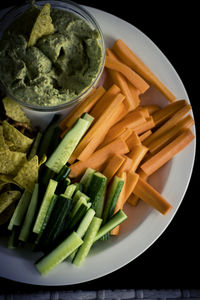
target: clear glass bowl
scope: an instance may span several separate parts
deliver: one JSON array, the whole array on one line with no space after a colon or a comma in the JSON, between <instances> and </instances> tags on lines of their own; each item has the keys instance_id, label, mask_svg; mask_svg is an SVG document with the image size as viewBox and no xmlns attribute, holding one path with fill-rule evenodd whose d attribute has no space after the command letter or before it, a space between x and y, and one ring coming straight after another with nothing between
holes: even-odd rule
<instances>
[{"instance_id":1,"label":"clear glass bowl","mask_svg":"<svg viewBox=\"0 0 200 300\"><path fill-rule=\"evenodd\" d=\"M60 111L64 109L70 109L78 103L86 98L87 96L98 83L100 79L103 72L105 59L105 46L102 32L100 27L95 19L86 9L79 5L69 0L63 0L59 1L55 0L51 0L47 1L36 1L35 4L41 7L46 3L50 3L51 7L71 12L81 18L88 23L91 28L96 30L99 34L99 39L98 41L102 51L102 59L100 67L98 72L96 76L88 87L81 93L77 97L70 101L65 103L53 106L47 106L33 105L29 103L24 102L14 96L9 94L6 90L5 86L0 82L0 88L10 97L16 101L25 108L36 111L45 112L49 112ZM18 18L28 9L30 5L29 3L24 3L26 4L20 6L16 6L10 9L3 17L0 21L0 40L4 32L7 28L14 20Z\"/></svg>"}]
</instances>

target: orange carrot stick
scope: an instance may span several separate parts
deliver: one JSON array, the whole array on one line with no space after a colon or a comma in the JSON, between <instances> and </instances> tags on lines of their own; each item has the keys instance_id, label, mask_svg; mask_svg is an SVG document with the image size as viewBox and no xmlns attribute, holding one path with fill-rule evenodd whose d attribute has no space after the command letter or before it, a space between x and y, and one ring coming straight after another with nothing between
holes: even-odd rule
<instances>
[{"instance_id":1,"label":"orange carrot stick","mask_svg":"<svg viewBox=\"0 0 200 300\"><path fill-rule=\"evenodd\" d=\"M186 100L180 100L173 102L157 111L152 114L152 116L154 120L156 126L159 125L167 120L180 109L187 104Z\"/></svg>"},{"instance_id":2,"label":"orange carrot stick","mask_svg":"<svg viewBox=\"0 0 200 300\"><path fill-rule=\"evenodd\" d=\"M142 145L138 145L132 146L134 147L130 150L132 151L128 153L127 156L132 159L133 163L131 167L131 171L134 172L135 172L139 165L142 160L148 151L148 148L141 144Z\"/></svg>"},{"instance_id":3,"label":"orange carrot stick","mask_svg":"<svg viewBox=\"0 0 200 300\"><path fill-rule=\"evenodd\" d=\"M133 69L141 76L146 80L156 87L170 102L173 102L176 98L170 90L158 79L156 75L151 72L150 70L134 52L121 40L119 39L114 43L113 48L112 48L114 52L120 59L123 62L128 66Z\"/></svg>"},{"instance_id":4,"label":"orange carrot stick","mask_svg":"<svg viewBox=\"0 0 200 300\"><path fill-rule=\"evenodd\" d=\"M123 95L120 93L119 93L109 102L108 106L98 119L94 124L89 130L78 145L75 150L72 154L69 160L69 163L73 163L84 149L90 141L94 136L98 136L99 132L101 132L103 130L106 135L107 131L107 127L108 125L110 126L109 120L116 108L116 107L120 105L124 99L124 95Z\"/></svg>"},{"instance_id":5,"label":"orange carrot stick","mask_svg":"<svg viewBox=\"0 0 200 300\"><path fill-rule=\"evenodd\" d=\"M168 161L187 146L193 139L194 137L193 133L188 129L186 129L177 137L170 143L157 153L150 158L140 166L143 171L148 175L150 175L153 173L161 167Z\"/></svg>"},{"instance_id":6,"label":"orange carrot stick","mask_svg":"<svg viewBox=\"0 0 200 300\"><path fill-rule=\"evenodd\" d=\"M144 141L143 140L144 145L148 146L150 142L151 142L157 138L162 134L175 126L183 116L191 110L191 106L188 104L186 104L180 109L167 121L160 127L151 135Z\"/></svg>"},{"instance_id":7,"label":"orange carrot stick","mask_svg":"<svg viewBox=\"0 0 200 300\"><path fill-rule=\"evenodd\" d=\"M87 160L83 161L79 161L75 163L70 166L71 171L69 176L70 178L74 178L78 177L83 174L86 169L88 168L92 168L99 171L100 170L105 167L105 163L112 155L117 154L125 154L129 152L127 145L122 139L118 138L109 144L93 153Z\"/></svg>"},{"instance_id":8,"label":"orange carrot stick","mask_svg":"<svg viewBox=\"0 0 200 300\"><path fill-rule=\"evenodd\" d=\"M126 174L126 178L125 193L123 201L124 201L123 205L125 204L129 197L132 193L133 192L136 185L138 181L139 177L139 175L134 172L131 171L127 171Z\"/></svg>"},{"instance_id":9,"label":"orange carrot stick","mask_svg":"<svg viewBox=\"0 0 200 300\"><path fill-rule=\"evenodd\" d=\"M112 70L108 70L108 72L110 76L112 82L119 86L122 92L125 96L125 101L124 101L127 112L134 110L137 106L138 104L138 100L136 90L135 88L135 92L133 88L133 90L129 89L129 85L128 82L124 76L120 73L116 71ZM111 49L107 48L106 51L107 56L108 56L117 61L119 61L118 59Z\"/></svg>"},{"instance_id":10,"label":"orange carrot stick","mask_svg":"<svg viewBox=\"0 0 200 300\"><path fill-rule=\"evenodd\" d=\"M117 172L123 163L125 159L122 155L116 154L114 154L108 161L108 162L105 167L103 171L102 172L107 178L108 182L110 182L110 181Z\"/></svg>"},{"instance_id":11,"label":"orange carrot stick","mask_svg":"<svg viewBox=\"0 0 200 300\"><path fill-rule=\"evenodd\" d=\"M139 177L138 181L134 189L133 193L141 199L146 203L154 208L164 215L168 213L172 207L159 192L155 190L152 186L147 183L146 181Z\"/></svg>"},{"instance_id":12,"label":"orange carrot stick","mask_svg":"<svg viewBox=\"0 0 200 300\"><path fill-rule=\"evenodd\" d=\"M108 105L109 102L111 98L112 98L117 95L116 94L120 92L120 88L115 84L113 84L104 94L99 100L98 103L97 101L90 112L90 116L91 115L96 119L101 115Z\"/></svg>"},{"instance_id":13,"label":"orange carrot stick","mask_svg":"<svg viewBox=\"0 0 200 300\"><path fill-rule=\"evenodd\" d=\"M130 81L130 83L134 85L141 93L144 93L149 87L149 85L144 81L142 77L141 77L134 71L129 67L123 63L117 61L111 57L110 56L106 56L105 63L105 67L107 67L107 68L121 73L126 79Z\"/></svg>"},{"instance_id":14,"label":"orange carrot stick","mask_svg":"<svg viewBox=\"0 0 200 300\"><path fill-rule=\"evenodd\" d=\"M112 136L110 135L106 135L104 140L103 141L100 145L99 148L101 148L115 139L119 137L123 139L123 140L127 140L132 134L133 133L132 129L123 127L123 128L119 129L121 130L116 130L116 131Z\"/></svg>"},{"instance_id":15,"label":"orange carrot stick","mask_svg":"<svg viewBox=\"0 0 200 300\"><path fill-rule=\"evenodd\" d=\"M134 130L131 135L126 141L127 144L130 150L131 151L134 147L136 145L140 145L141 143L141 142L138 136L135 132Z\"/></svg>"},{"instance_id":16,"label":"orange carrot stick","mask_svg":"<svg viewBox=\"0 0 200 300\"><path fill-rule=\"evenodd\" d=\"M127 198L127 202L133 206L136 206L138 203L140 199L138 196L137 196L132 192L128 199ZM148 176L145 172L144 173L140 167L137 172L137 173L139 176L141 178L146 181L147 181L148 177Z\"/></svg>"},{"instance_id":17,"label":"orange carrot stick","mask_svg":"<svg viewBox=\"0 0 200 300\"><path fill-rule=\"evenodd\" d=\"M83 161L89 158L89 157L100 145L103 141L105 137L105 136L109 130L116 121L121 113L121 112L123 108L121 105L124 103L122 103L116 107L116 108L112 113L109 119L100 130L96 132L96 133L93 137L88 143L82 151L78 156L77 159ZM112 141L114 140L113 138ZM102 146L101 147L102 149Z\"/></svg>"},{"instance_id":18,"label":"orange carrot stick","mask_svg":"<svg viewBox=\"0 0 200 300\"><path fill-rule=\"evenodd\" d=\"M147 118L143 123L138 125L138 126L134 128L134 130L138 135L144 133L146 131L151 129L155 127L155 124L153 120L152 116L151 116Z\"/></svg>"},{"instance_id":19,"label":"orange carrot stick","mask_svg":"<svg viewBox=\"0 0 200 300\"><path fill-rule=\"evenodd\" d=\"M131 170L133 164L133 160L129 157L125 155L123 156L125 160L124 161L122 165L118 171L117 174L118 177L121 177L121 175L123 172L127 172L127 171Z\"/></svg>"},{"instance_id":20,"label":"orange carrot stick","mask_svg":"<svg viewBox=\"0 0 200 300\"><path fill-rule=\"evenodd\" d=\"M72 126L81 115L86 112L89 112L90 110L95 104L103 95L106 91L105 90L102 86L99 86L95 91L84 100L79 103L61 122L60 124L60 128L64 130L66 127L71 128Z\"/></svg>"},{"instance_id":21,"label":"orange carrot stick","mask_svg":"<svg viewBox=\"0 0 200 300\"><path fill-rule=\"evenodd\" d=\"M160 135L159 136L159 137L153 140L148 146L149 149L152 154L154 154L159 151L170 142L179 134L182 129L189 129L194 123L194 121L190 114L185 117L185 118L180 120L176 125L169 130Z\"/></svg>"},{"instance_id":22,"label":"orange carrot stick","mask_svg":"<svg viewBox=\"0 0 200 300\"><path fill-rule=\"evenodd\" d=\"M139 138L140 142L141 142L146 139L146 138L152 134L152 132L153 131L149 130L145 132L139 136Z\"/></svg>"}]
</instances>

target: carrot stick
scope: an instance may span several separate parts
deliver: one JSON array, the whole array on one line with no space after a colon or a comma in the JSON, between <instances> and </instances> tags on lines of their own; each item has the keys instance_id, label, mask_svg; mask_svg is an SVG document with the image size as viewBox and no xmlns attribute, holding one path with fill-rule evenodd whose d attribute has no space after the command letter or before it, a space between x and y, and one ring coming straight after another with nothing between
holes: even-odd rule
<instances>
[{"instance_id":1,"label":"carrot stick","mask_svg":"<svg viewBox=\"0 0 200 300\"><path fill-rule=\"evenodd\" d=\"M138 181L134 189L133 193L141 199L146 203L154 208L164 215L168 213L172 207L164 198L164 197L143 179L139 177Z\"/></svg>"},{"instance_id":2,"label":"carrot stick","mask_svg":"<svg viewBox=\"0 0 200 300\"><path fill-rule=\"evenodd\" d=\"M193 139L194 137L193 133L188 129L186 129L177 137L170 143L157 153L150 158L140 166L143 171L148 175L150 175L153 173L161 167L168 161L187 146Z\"/></svg>"},{"instance_id":3,"label":"carrot stick","mask_svg":"<svg viewBox=\"0 0 200 300\"><path fill-rule=\"evenodd\" d=\"M135 145L127 155L133 162L132 166L131 167L131 171L134 172L135 172L139 165L142 160L148 151L148 148L141 144L142 145Z\"/></svg>"},{"instance_id":4,"label":"carrot stick","mask_svg":"<svg viewBox=\"0 0 200 300\"><path fill-rule=\"evenodd\" d=\"M123 205L125 204L129 197L132 193L133 192L139 178L139 175L132 171L127 171L126 174L126 178L125 193L123 201L124 201Z\"/></svg>"},{"instance_id":5,"label":"carrot stick","mask_svg":"<svg viewBox=\"0 0 200 300\"><path fill-rule=\"evenodd\" d=\"M189 129L194 123L194 121L190 114L183 119L179 121L176 125L169 130L160 135L160 136L152 141L148 146L149 149L152 154L154 154L160 150L170 142L179 134L182 129Z\"/></svg>"},{"instance_id":6,"label":"carrot stick","mask_svg":"<svg viewBox=\"0 0 200 300\"><path fill-rule=\"evenodd\" d=\"M151 72L150 70L134 52L121 40L119 39L114 43L113 48L112 48L114 52L120 59L123 62L128 66L133 69L141 76L146 80L156 87L170 102L173 102L176 98L170 90L158 79L156 75Z\"/></svg>"},{"instance_id":7,"label":"carrot stick","mask_svg":"<svg viewBox=\"0 0 200 300\"><path fill-rule=\"evenodd\" d=\"M117 154L125 154L129 152L127 145L122 139L119 138L102 148L94 152L87 160L83 161L79 161L75 163L70 166L71 171L69 176L70 178L74 178L78 177L83 174L86 169L88 168L92 168L99 171L100 170L104 167L105 163L112 155Z\"/></svg>"},{"instance_id":8,"label":"carrot stick","mask_svg":"<svg viewBox=\"0 0 200 300\"><path fill-rule=\"evenodd\" d=\"M126 187L126 172L123 172L120 177L124 180L124 184L123 186L120 194L115 207L114 214L120 209L122 209L124 204L125 189ZM112 235L118 235L119 233L120 227L119 225L115 227L110 233Z\"/></svg>"},{"instance_id":9,"label":"carrot stick","mask_svg":"<svg viewBox=\"0 0 200 300\"><path fill-rule=\"evenodd\" d=\"M111 136L112 135L106 135L104 140L103 141L100 145L99 148L101 148L115 139L119 137L123 139L123 140L127 140L132 134L133 133L132 129L123 127L119 130L115 130L117 131Z\"/></svg>"},{"instance_id":10,"label":"carrot stick","mask_svg":"<svg viewBox=\"0 0 200 300\"><path fill-rule=\"evenodd\" d=\"M139 96L141 93L138 89L127 80L128 87L132 96L133 101L135 104L135 108L136 108L138 107L140 103L140 99Z\"/></svg>"},{"instance_id":11,"label":"carrot stick","mask_svg":"<svg viewBox=\"0 0 200 300\"><path fill-rule=\"evenodd\" d=\"M72 154L69 160L69 163L73 163L94 136L98 136L99 132L101 132L103 130L106 135L108 125L110 126L109 120L114 111L115 111L116 107L120 105L124 99L124 96L120 93L119 93L110 101L108 106L98 119L86 134L78 145L75 150Z\"/></svg>"},{"instance_id":12,"label":"carrot stick","mask_svg":"<svg viewBox=\"0 0 200 300\"><path fill-rule=\"evenodd\" d=\"M152 116L154 120L156 126L159 125L167 120L180 109L187 104L186 100L179 100L172 103L171 103L163 108L160 109L153 113Z\"/></svg>"},{"instance_id":13,"label":"carrot stick","mask_svg":"<svg viewBox=\"0 0 200 300\"><path fill-rule=\"evenodd\" d=\"M90 116L91 115L96 119L101 115L108 105L109 102L111 98L112 98L117 95L116 94L120 92L120 88L115 84L113 84L104 94L99 100L98 103L97 101L90 112Z\"/></svg>"},{"instance_id":14,"label":"carrot stick","mask_svg":"<svg viewBox=\"0 0 200 300\"><path fill-rule=\"evenodd\" d=\"M152 132L153 131L149 130L145 132L139 136L139 138L140 142L141 142L146 139L146 138L152 134Z\"/></svg>"},{"instance_id":15,"label":"carrot stick","mask_svg":"<svg viewBox=\"0 0 200 300\"><path fill-rule=\"evenodd\" d=\"M144 81L142 77L141 78L138 74L125 64L121 62L117 61L111 57L106 55L105 63L105 67L106 67L109 69L119 72L132 84L142 93L144 93L149 87L149 85Z\"/></svg>"},{"instance_id":16,"label":"carrot stick","mask_svg":"<svg viewBox=\"0 0 200 300\"><path fill-rule=\"evenodd\" d=\"M134 110L137 111L138 111L142 113L144 117L144 118L148 118L150 115L150 114L147 107L143 106L139 106Z\"/></svg>"},{"instance_id":17,"label":"carrot stick","mask_svg":"<svg viewBox=\"0 0 200 300\"><path fill-rule=\"evenodd\" d=\"M160 127L151 135L144 141L143 140L144 145L148 146L150 142L151 142L157 138L162 134L176 125L181 118L187 113L191 110L191 106L188 104L186 104L180 109L167 121Z\"/></svg>"},{"instance_id":18,"label":"carrot stick","mask_svg":"<svg viewBox=\"0 0 200 300\"><path fill-rule=\"evenodd\" d=\"M76 121L83 113L87 112L91 111L90 110L95 104L103 95L106 91L105 90L102 86L99 86L95 91L84 100L79 103L61 122L60 124L60 128L64 130L66 127L71 128Z\"/></svg>"},{"instance_id":19,"label":"carrot stick","mask_svg":"<svg viewBox=\"0 0 200 300\"><path fill-rule=\"evenodd\" d=\"M123 156L125 160L124 161L122 165L118 171L117 174L117 176L121 177L121 175L123 172L127 172L127 171L131 170L133 164L133 160L129 157L125 155Z\"/></svg>"},{"instance_id":20,"label":"carrot stick","mask_svg":"<svg viewBox=\"0 0 200 300\"><path fill-rule=\"evenodd\" d=\"M138 135L144 133L146 131L151 129L155 127L155 124L153 120L152 116L149 117L141 124L134 128L134 130Z\"/></svg>"},{"instance_id":21,"label":"carrot stick","mask_svg":"<svg viewBox=\"0 0 200 300\"><path fill-rule=\"evenodd\" d=\"M89 157L100 145L103 141L105 137L105 136L109 130L115 122L119 115L120 115L123 108L120 103L116 108L112 113L112 114L109 119L101 130L97 132L89 142L78 156L77 159L83 161L89 158ZM113 138L112 141L114 140ZM101 147L102 149L102 146Z\"/></svg>"},{"instance_id":22,"label":"carrot stick","mask_svg":"<svg viewBox=\"0 0 200 300\"><path fill-rule=\"evenodd\" d=\"M116 71L112 70L108 70L111 80L114 83L118 86L119 86L122 92L125 96L125 106L127 111L131 111L135 109L137 107L138 103L138 98L139 100L137 93L139 93L139 91L129 86L128 82L124 76L120 73ZM116 56L111 49L107 48L106 51L107 56L108 56L115 60L119 62L118 58Z\"/></svg>"},{"instance_id":23,"label":"carrot stick","mask_svg":"<svg viewBox=\"0 0 200 300\"><path fill-rule=\"evenodd\" d=\"M152 105L150 104L148 105L141 106L141 109L143 107L147 109L150 115L151 115L161 109L160 106L153 104Z\"/></svg>"},{"instance_id":24,"label":"carrot stick","mask_svg":"<svg viewBox=\"0 0 200 300\"><path fill-rule=\"evenodd\" d=\"M123 163L125 159L122 155L116 154L114 154L109 160L107 164L106 165L106 166L102 172L107 178L108 182L110 182L110 181L117 172Z\"/></svg>"},{"instance_id":25,"label":"carrot stick","mask_svg":"<svg viewBox=\"0 0 200 300\"><path fill-rule=\"evenodd\" d=\"M138 136L135 132L134 130L131 135L126 141L127 144L130 150L131 151L135 145L140 145L141 143L141 142Z\"/></svg>"},{"instance_id":26,"label":"carrot stick","mask_svg":"<svg viewBox=\"0 0 200 300\"><path fill-rule=\"evenodd\" d=\"M137 196L132 192L128 199L127 198L127 202L133 206L136 206L138 203L140 199L138 196ZM137 173L139 176L141 178L146 181L147 181L148 177L148 176L145 172L144 173L140 167L138 171L137 172Z\"/></svg>"}]
</instances>

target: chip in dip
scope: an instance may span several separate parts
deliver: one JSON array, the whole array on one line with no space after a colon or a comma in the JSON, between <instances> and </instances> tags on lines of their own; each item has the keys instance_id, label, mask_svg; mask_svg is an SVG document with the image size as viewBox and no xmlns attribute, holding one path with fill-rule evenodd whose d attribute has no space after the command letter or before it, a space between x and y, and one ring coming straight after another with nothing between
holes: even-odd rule
<instances>
[{"instance_id":1,"label":"chip in dip","mask_svg":"<svg viewBox=\"0 0 200 300\"><path fill-rule=\"evenodd\" d=\"M54 8L50 9L50 5L45 5L42 9L36 5L32 5L28 10L11 24L4 33L0 45L0 79L8 94L17 99L29 105L40 106L52 106L64 104L74 99L88 89L95 80L101 69L103 62L103 54L102 47L99 42L100 38L99 32L91 27L86 21L75 14L67 11Z\"/></svg>"}]
</instances>

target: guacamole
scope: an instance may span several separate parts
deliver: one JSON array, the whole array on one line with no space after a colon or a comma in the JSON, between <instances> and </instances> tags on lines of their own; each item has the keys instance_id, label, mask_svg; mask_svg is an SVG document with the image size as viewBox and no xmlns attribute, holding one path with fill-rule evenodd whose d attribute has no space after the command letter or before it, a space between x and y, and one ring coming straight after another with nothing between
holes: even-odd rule
<instances>
[{"instance_id":1,"label":"guacamole","mask_svg":"<svg viewBox=\"0 0 200 300\"><path fill-rule=\"evenodd\" d=\"M102 49L99 43L99 35L97 31L92 29L83 19L72 13L54 8L51 8L50 15L51 20L54 29L53 33L47 34L40 37L33 46L28 46L31 31L40 12L41 8L32 5L26 12L11 24L4 34L0 42L0 80L6 88L8 94L13 97L29 104L40 106L53 106L63 104L72 100L85 90L86 90L99 72L102 61Z\"/></svg>"}]
</instances>

